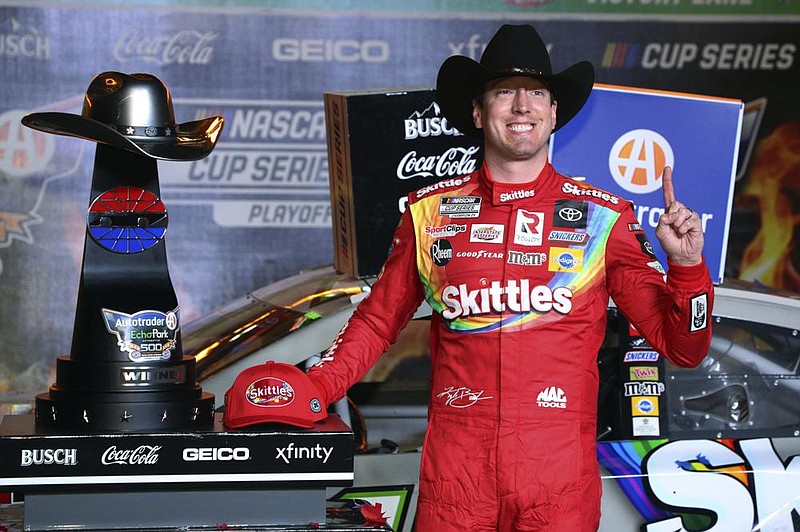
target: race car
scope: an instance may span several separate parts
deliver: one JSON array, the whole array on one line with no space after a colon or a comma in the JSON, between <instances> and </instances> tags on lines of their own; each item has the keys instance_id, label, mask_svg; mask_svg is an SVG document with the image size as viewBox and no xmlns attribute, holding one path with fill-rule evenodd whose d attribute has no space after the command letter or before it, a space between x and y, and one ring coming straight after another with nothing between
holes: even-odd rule
<instances>
[{"instance_id":1,"label":"race car","mask_svg":"<svg viewBox=\"0 0 800 532\"><path fill-rule=\"evenodd\" d=\"M800 458L800 375L800 298L796 295L738 281L727 281L716 288L711 349L699 368L681 370L659 359L609 301L605 341L597 357L600 374L597 446L603 485L601 532L713 531L717 532L800 531ZM361 299L367 296L374 278L352 278L326 266L305 271L247 294L186 325L183 331L184 352L197 358L198 379L204 390L221 397L242 370L271 359L307 368L324 352ZM331 501L356 500L380 503L394 531L412 531L421 447L426 426L428 392L430 309L424 302L394 345L344 399L331 407L353 430L355 438L355 480L352 488L330 488L327 495Z\"/></svg>"}]
</instances>

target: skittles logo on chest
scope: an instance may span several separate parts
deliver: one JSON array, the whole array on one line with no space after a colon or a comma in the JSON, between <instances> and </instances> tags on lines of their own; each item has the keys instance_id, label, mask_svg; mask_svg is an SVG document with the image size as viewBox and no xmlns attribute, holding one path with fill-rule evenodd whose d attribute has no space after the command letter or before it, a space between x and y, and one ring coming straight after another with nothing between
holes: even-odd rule
<instances>
[{"instance_id":1,"label":"skittles logo on chest","mask_svg":"<svg viewBox=\"0 0 800 532\"><path fill-rule=\"evenodd\" d=\"M252 382L248 387L245 393L247 401L255 406L268 408L283 407L290 405L294 400L295 396L295 392L291 385L284 380L274 377L265 377Z\"/></svg>"}]
</instances>

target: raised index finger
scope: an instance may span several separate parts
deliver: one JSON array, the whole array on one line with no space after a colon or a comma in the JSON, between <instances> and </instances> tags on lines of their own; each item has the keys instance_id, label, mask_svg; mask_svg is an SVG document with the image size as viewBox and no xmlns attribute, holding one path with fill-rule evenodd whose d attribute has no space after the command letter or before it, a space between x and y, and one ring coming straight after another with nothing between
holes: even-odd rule
<instances>
[{"instance_id":1,"label":"raised index finger","mask_svg":"<svg viewBox=\"0 0 800 532\"><path fill-rule=\"evenodd\" d=\"M672 179L672 170L670 166L665 166L662 175L662 186L664 201L665 208L669 209L669 208L675 201L675 194Z\"/></svg>"}]
</instances>

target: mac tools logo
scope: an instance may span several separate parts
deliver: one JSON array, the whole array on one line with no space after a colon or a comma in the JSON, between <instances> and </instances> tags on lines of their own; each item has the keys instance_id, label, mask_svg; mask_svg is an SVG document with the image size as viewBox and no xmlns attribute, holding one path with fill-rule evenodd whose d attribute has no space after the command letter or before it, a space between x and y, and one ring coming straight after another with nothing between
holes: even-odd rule
<instances>
[{"instance_id":1,"label":"mac tools logo","mask_svg":"<svg viewBox=\"0 0 800 532\"><path fill-rule=\"evenodd\" d=\"M478 163L477 154L479 150L479 146L455 146L449 148L440 154L426 155L420 154L416 149L412 149L403 156L397 166L396 175L399 179L404 180L419 177L441 179L469 174L476 170ZM421 138L426 138L443 136L462 136L462 133L449 124L445 118L440 115L440 109L437 103L433 102L422 112L414 111L404 122L404 137L406 141L416 141Z\"/></svg>"},{"instance_id":2,"label":"mac tools logo","mask_svg":"<svg viewBox=\"0 0 800 532\"><path fill-rule=\"evenodd\" d=\"M565 393L560 387L554 386L550 386L540 392L537 397L537 405L542 408L548 408L565 409L567 406L567 398Z\"/></svg>"}]
</instances>

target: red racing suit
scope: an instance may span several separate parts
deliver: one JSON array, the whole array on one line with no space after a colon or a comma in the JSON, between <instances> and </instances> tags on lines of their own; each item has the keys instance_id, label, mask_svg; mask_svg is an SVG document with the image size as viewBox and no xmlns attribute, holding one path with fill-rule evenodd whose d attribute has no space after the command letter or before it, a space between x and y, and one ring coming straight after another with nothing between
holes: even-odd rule
<instances>
[{"instance_id":1,"label":"red racing suit","mask_svg":"<svg viewBox=\"0 0 800 532\"><path fill-rule=\"evenodd\" d=\"M601 488L595 448L598 383L597 353L604 338L609 296L654 348L678 366L696 366L705 357L710 341L713 288L705 263L687 268L670 264L667 280L627 200L560 175L548 163L536 180L516 185L494 182L485 167L469 175L439 182L409 195L409 205L395 233L392 250L372 290L309 375L329 403L342 397L389 347L425 297L433 310L431 329L431 394L420 476L417 530L595 531L599 525Z\"/></svg>"}]
</instances>

